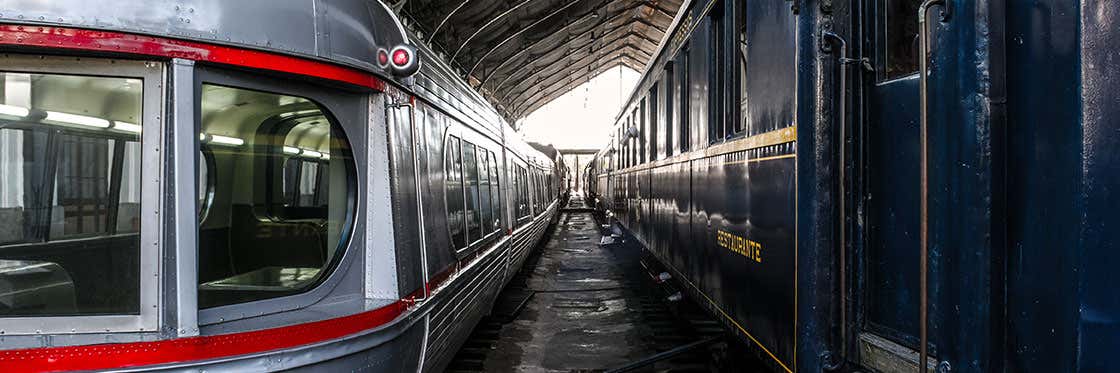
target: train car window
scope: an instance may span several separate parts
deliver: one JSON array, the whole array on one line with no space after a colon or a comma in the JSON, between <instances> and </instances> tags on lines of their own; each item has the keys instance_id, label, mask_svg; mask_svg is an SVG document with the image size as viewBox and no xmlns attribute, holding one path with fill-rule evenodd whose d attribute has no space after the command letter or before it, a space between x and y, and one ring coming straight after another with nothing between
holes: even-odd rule
<instances>
[{"instance_id":1,"label":"train car window","mask_svg":"<svg viewBox=\"0 0 1120 373\"><path fill-rule=\"evenodd\" d=\"M637 144L637 149L639 164L643 164L648 160L647 151L648 153L647 138L649 133L647 125L646 114L646 108L645 99L640 100L639 107L635 108L633 116L638 123L636 125L639 129L639 136L636 140Z\"/></svg>"},{"instance_id":2,"label":"train car window","mask_svg":"<svg viewBox=\"0 0 1120 373\"><path fill-rule=\"evenodd\" d=\"M206 308L290 295L307 290L330 272L342 246L342 230L348 223L350 192L350 150L340 127L326 110L307 98L203 83L201 87L201 134L199 140L213 157L213 167L208 171L214 174L213 198L206 219L199 222L199 308Z\"/></svg>"},{"instance_id":3,"label":"train car window","mask_svg":"<svg viewBox=\"0 0 1120 373\"><path fill-rule=\"evenodd\" d=\"M661 158L659 152L658 145L660 141L659 134L662 132L659 127L661 121L659 121L658 104L659 99L658 92L658 85L655 81L649 92L649 105L644 115L649 118L649 126L650 132L649 137L649 152L651 161L655 161Z\"/></svg>"},{"instance_id":4,"label":"train car window","mask_svg":"<svg viewBox=\"0 0 1120 373\"><path fill-rule=\"evenodd\" d=\"M480 237L485 237L492 231L493 223L493 213L490 198L491 183L488 170L490 166L490 160L488 151L480 146L477 153L478 162L479 186L480 226L481 232Z\"/></svg>"},{"instance_id":5,"label":"train car window","mask_svg":"<svg viewBox=\"0 0 1120 373\"><path fill-rule=\"evenodd\" d=\"M539 210L538 201L539 203L539 186L535 169L530 168L528 171L528 177L529 195L531 199L530 204L533 215L540 211Z\"/></svg>"},{"instance_id":6,"label":"train car window","mask_svg":"<svg viewBox=\"0 0 1120 373\"><path fill-rule=\"evenodd\" d=\"M473 242L479 240L482 236L482 229L480 205L480 184L477 160L477 147L473 144L463 140L462 150L463 164L463 174L466 199L465 198L466 212L465 216L468 235L468 242Z\"/></svg>"},{"instance_id":7,"label":"train car window","mask_svg":"<svg viewBox=\"0 0 1120 373\"><path fill-rule=\"evenodd\" d=\"M664 135L665 141L664 145L666 158L671 157L675 155L674 148L674 108L673 93L676 89L674 85L674 70L673 62L669 62L665 68L664 76L665 82L663 91L664 103L664 123L665 133Z\"/></svg>"},{"instance_id":8,"label":"train car window","mask_svg":"<svg viewBox=\"0 0 1120 373\"><path fill-rule=\"evenodd\" d=\"M920 1L879 0L877 5L879 16L878 38L882 41L879 45L886 46L878 52L882 66L876 70L880 72L878 77L880 81L890 80L916 73L919 66L918 26L916 16Z\"/></svg>"},{"instance_id":9,"label":"train car window","mask_svg":"<svg viewBox=\"0 0 1120 373\"><path fill-rule=\"evenodd\" d=\"M326 162L320 159L309 159L304 157L290 156L284 162L282 179L284 191L284 206L289 208L300 207L313 207L320 206L325 203L323 199L323 190L325 179L323 170L327 166Z\"/></svg>"},{"instance_id":10,"label":"train car window","mask_svg":"<svg viewBox=\"0 0 1120 373\"><path fill-rule=\"evenodd\" d=\"M724 19L723 2L716 1L712 7L708 15L709 22L708 49L710 55L708 61L713 62L708 64L708 87L707 91L708 97L708 133L709 143L714 143L722 141L732 133L731 129L725 127L725 123L723 119L724 113L722 109L724 93L723 87L724 79Z\"/></svg>"},{"instance_id":11,"label":"train car window","mask_svg":"<svg viewBox=\"0 0 1120 373\"><path fill-rule=\"evenodd\" d=\"M737 41L737 55L734 59L734 63L738 66L738 96L737 98L739 119L735 121L733 132L737 134L745 130L748 117L747 112L748 106L747 73L747 63L748 43L746 5L736 2L732 2L734 7L738 7L735 12L735 20L737 33L736 37Z\"/></svg>"},{"instance_id":12,"label":"train car window","mask_svg":"<svg viewBox=\"0 0 1120 373\"><path fill-rule=\"evenodd\" d=\"M690 51L687 42L678 53L679 67L676 69L678 74L677 79L679 84L676 88L675 98L679 109L677 128L679 153L686 153L690 148L690 120L689 116L690 112L689 100L690 84L689 74L690 66Z\"/></svg>"},{"instance_id":13,"label":"train car window","mask_svg":"<svg viewBox=\"0 0 1120 373\"><path fill-rule=\"evenodd\" d=\"M140 134L142 129L143 79L31 73L0 72L0 176L0 251L0 317L140 314L140 243L141 157Z\"/></svg>"},{"instance_id":14,"label":"train car window","mask_svg":"<svg viewBox=\"0 0 1120 373\"><path fill-rule=\"evenodd\" d=\"M455 248L464 248L467 244L467 232L465 226L464 195L461 156L461 140L457 137L451 135L445 148L446 186L446 199L448 214L448 223L453 244Z\"/></svg>"},{"instance_id":15,"label":"train car window","mask_svg":"<svg viewBox=\"0 0 1120 373\"><path fill-rule=\"evenodd\" d=\"M516 173L518 186L517 191L517 213L519 219L530 215L531 213L529 203L529 194L527 175L526 169L520 166L516 166Z\"/></svg>"},{"instance_id":16,"label":"train car window","mask_svg":"<svg viewBox=\"0 0 1120 373\"><path fill-rule=\"evenodd\" d=\"M497 231L501 229L502 211L500 201L500 181L498 175L498 159L493 152L488 152L488 156L490 160L488 164L488 168L491 196L490 200L493 213L491 225L491 231Z\"/></svg>"}]
</instances>

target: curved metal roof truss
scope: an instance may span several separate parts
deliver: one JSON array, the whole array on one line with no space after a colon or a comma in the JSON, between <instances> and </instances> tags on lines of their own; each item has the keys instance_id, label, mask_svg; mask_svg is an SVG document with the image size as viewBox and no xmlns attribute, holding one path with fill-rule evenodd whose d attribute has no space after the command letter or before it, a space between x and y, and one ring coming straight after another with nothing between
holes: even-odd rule
<instances>
[{"instance_id":1,"label":"curved metal roof truss","mask_svg":"<svg viewBox=\"0 0 1120 373\"><path fill-rule=\"evenodd\" d=\"M652 56L683 0L519 0L501 1L479 0L408 0L400 5L399 11L419 34L475 88L485 96L512 122L527 115L545 104L605 71L621 65L641 71Z\"/></svg>"}]
</instances>

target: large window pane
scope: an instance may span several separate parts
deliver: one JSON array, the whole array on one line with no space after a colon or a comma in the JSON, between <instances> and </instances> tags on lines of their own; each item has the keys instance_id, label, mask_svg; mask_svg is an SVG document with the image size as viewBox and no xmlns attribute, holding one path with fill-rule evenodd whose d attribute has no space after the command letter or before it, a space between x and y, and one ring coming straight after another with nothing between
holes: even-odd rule
<instances>
[{"instance_id":1,"label":"large window pane","mask_svg":"<svg viewBox=\"0 0 1120 373\"><path fill-rule=\"evenodd\" d=\"M448 214L448 223L453 244L455 248L464 248L467 243L465 226L463 185L462 180L461 140L453 136L449 140L445 151L446 155L447 180L446 195Z\"/></svg>"},{"instance_id":2,"label":"large window pane","mask_svg":"<svg viewBox=\"0 0 1120 373\"><path fill-rule=\"evenodd\" d=\"M466 218L469 235L469 242L473 242L481 238L481 222L479 194L479 175L477 165L477 161L476 146L464 140L462 149L463 157L463 171L466 196Z\"/></svg>"},{"instance_id":3,"label":"large window pane","mask_svg":"<svg viewBox=\"0 0 1120 373\"><path fill-rule=\"evenodd\" d=\"M0 287L0 317L123 314L139 314L140 143L142 95L142 79L0 72L0 222Z\"/></svg>"},{"instance_id":4,"label":"large window pane","mask_svg":"<svg viewBox=\"0 0 1120 373\"><path fill-rule=\"evenodd\" d=\"M490 160L488 151L480 147L478 150L479 196L479 200L481 216L481 226L482 236L484 236L492 231L493 223L493 215L490 197L491 182L488 171Z\"/></svg>"},{"instance_id":5,"label":"large window pane","mask_svg":"<svg viewBox=\"0 0 1120 373\"><path fill-rule=\"evenodd\" d=\"M493 152L489 152L489 156L491 160L489 164L489 178L491 185L491 203L493 214L492 230L499 230L501 227L502 212L500 206L500 184L498 176L497 159Z\"/></svg>"},{"instance_id":6,"label":"large window pane","mask_svg":"<svg viewBox=\"0 0 1120 373\"><path fill-rule=\"evenodd\" d=\"M351 191L349 147L340 128L325 109L305 98L208 84L202 86L202 133L199 138L213 162L206 175L211 182L211 203L199 224L199 305L204 308L288 295L308 289L328 273L343 246L342 231L349 219L348 195Z\"/></svg>"}]
</instances>

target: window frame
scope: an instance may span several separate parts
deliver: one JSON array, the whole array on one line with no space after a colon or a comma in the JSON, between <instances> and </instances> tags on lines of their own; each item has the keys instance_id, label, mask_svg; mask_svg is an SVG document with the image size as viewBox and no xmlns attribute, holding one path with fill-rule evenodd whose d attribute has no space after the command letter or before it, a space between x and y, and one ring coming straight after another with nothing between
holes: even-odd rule
<instances>
[{"instance_id":1,"label":"window frame","mask_svg":"<svg viewBox=\"0 0 1120 373\"><path fill-rule=\"evenodd\" d=\"M463 162L463 150L467 144L474 145L476 154L476 168L479 177L478 196L481 235L476 237L469 229L464 218L462 228L466 235L466 241L461 248L457 245L451 232L450 219L451 206L450 201L447 197L448 185L444 184L444 196L445 216L448 222L447 226L448 242L457 258L462 258L476 250L494 241L502 233L502 202L490 200L490 207L483 207L482 200L483 171L488 177L490 198L501 199L500 187L501 181L490 179L491 175L499 179L501 175L497 175L500 164L497 153L494 149L498 149L497 143L487 137L476 132L471 128L460 125L457 129L454 125L444 130L444 162L443 172L448 171L447 148L453 139L457 139L460 143L459 152L460 181L464 215L468 211L466 207L467 186L466 175ZM491 219L498 222L498 226L488 230L482 218L483 208L490 208ZM495 174L490 174L489 169L482 169L482 162L486 157L489 153L490 167L494 168ZM499 189L496 196L494 189ZM489 147L481 144L493 145Z\"/></svg>"},{"instance_id":2,"label":"window frame","mask_svg":"<svg viewBox=\"0 0 1120 373\"><path fill-rule=\"evenodd\" d=\"M139 314L4 317L0 318L0 329L8 336L27 335L100 333L145 332L158 332L162 281L141 281L145 278L163 278L164 271L159 261L164 242L161 233L162 220L158 213L164 197L162 192L165 176L162 170L162 156L158 150L164 141L165 83L165 63L160 62L103 58L69 57L23 54L0 54L0 71L39 74L80 75L115 78L142 79L141 107L142 125L146 130L140 136L141 156L140 213L138 286Z\"/></svg>"},{"instance_id":3,"label":"window frame","mask_svg":"<svg viewBox=\"0 0 1120 373\"><path fill-rule=\"evenodd\" d=\"M331 294L347 275L354 261L359 260L365 255L364 240L359 237L364 228L365 220L360 217L358 199L362 187L358 180L358 160L365 156L362 147L365 143L369 99L367 94L342 91L313 83L290 78L246 72L208 65L195 65L194 70L193 87L194 133L202 132L201 124L202 86L213 85L304 98L321 107L324 115L338 125L338 129L348 146L347 155L337 157L343 159L349 158L350 162L345 163L347 184L346 213L339 231L339 241L334 258L325 263L321 271L328 272L298 292L267 298L206 308L199 308L195 300L199 327L230 323L250 318L298 310L315 304ZM193 136L196 149L202 144L197 137ZM197 258L199 250L197 244L193 251ZM196 239L199 230L196 225L195 229ZM199 172L195 165L195 175Z\"/></svg>"}]
</instances>

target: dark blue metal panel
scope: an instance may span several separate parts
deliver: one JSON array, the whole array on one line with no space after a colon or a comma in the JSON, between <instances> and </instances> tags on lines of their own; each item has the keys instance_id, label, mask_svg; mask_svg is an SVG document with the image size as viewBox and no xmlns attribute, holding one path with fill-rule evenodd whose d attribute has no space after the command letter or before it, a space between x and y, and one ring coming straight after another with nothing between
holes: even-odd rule
<instances>
[{"instance_id":1,"label":"dark blue metal panel","mask_svg":"<svg viewBox=\"0 0 1120 373\"><path fill-rule=\"evenodd\" d=\"M837 167L835 154L836 144L831 101L836 88L824 83L825 72L835 68L834 59L820 51L824 19L817 2L807 1L801 4L797 19L797 103L795 113L797 127L797 239L797 320L796 370L800 372L820 372L826 364L825 352L834 350L837 345L833 339L838 309L834 291L838 286L835 270L837 246Z\"/></svg>"},{"instance_id":2,"label":"dark blue metal panel","mask_svg":"<svg viewBox=\"0 0 1120 373\"><path fill-rule=\"evenodd\" d=\"M1012 371L1059 372L1074 371L1077 352L1078 291L1077 287L1078 245L1083 206L1080 198L1082 163L1080 113L1078 37L1079 5L1075 0L1034 0L1030 1L1012 1L1007 4L1008 36L1008 60L1017 62L1008 64L1008 123L1012 124L1008 129L1008 236L1009 240L1007 284L1008 312L1008 369Z\"/></svg>"},{"instance_id":3,"label":"dark blue metal panel","mask_svg":"<svg viewBox=\"0 0 1120 373\"><path fill-rule=\"evenodd\" d=\"M869 329L910 347L916 349L918 344L919 278L919 168L918 81L916 76L878 85L869 89L869 101L874 109L868 111L867 126L868 177L865 201L867 240L864 262L865 267L864 294L866 301L864 310Z\"/></svg>"},{"instance_id":4,"label":"dark blue metal panel","mask_svg":"<svg viewBox=\"0 0 1120 373\"><path fill-rule=\"evenodd\" d=\"M1082 217L1081 257L1079 261L1079 278L1080 314L1077 327L1079 345L1077 368L1083 372L1103 372L1120 371L1120 364L1115 357L1120 348L1120 293L1115 286L1120 282L1120 239L1120 216L1115 206L1120 206L1120 157L1120 104L1120 59L1116 59L1116 51L1120 49L1117 27L1120 22L1120 8L1110 1L1085 1L1081 29L1084 48L1081 53L1082 64L1083 128L1083 191L1085 211Z\"/></svg>"}]
</instances>

